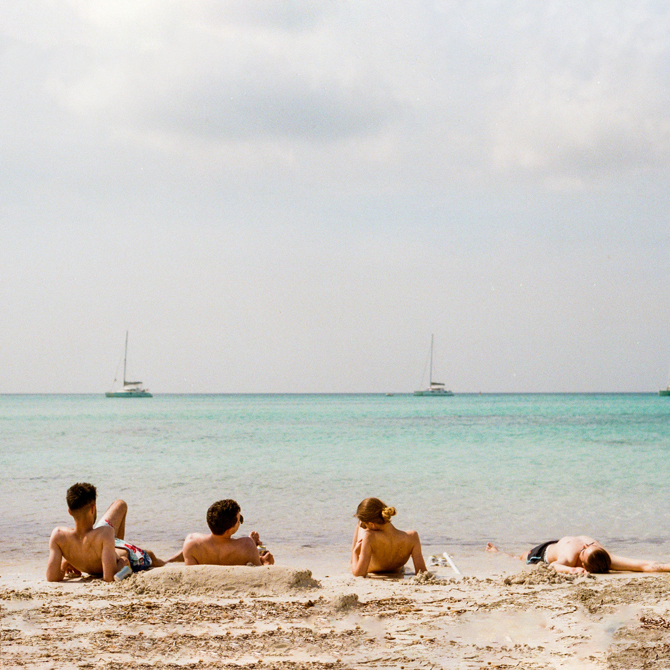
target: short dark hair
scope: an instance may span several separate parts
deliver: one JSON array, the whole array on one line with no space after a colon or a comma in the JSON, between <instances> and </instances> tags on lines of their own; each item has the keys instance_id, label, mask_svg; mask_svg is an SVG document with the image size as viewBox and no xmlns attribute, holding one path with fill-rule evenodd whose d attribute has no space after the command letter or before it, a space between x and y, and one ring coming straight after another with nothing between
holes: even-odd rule
<instances>
[{"instance_id":1,"label":"short dark hair","mask_svg":"<svg viewBox=\"0 0 670 670\"><path fill-rule=\"evenodd\" d=\"M237 502L231 499L224 499L216 502L210 506L207 512L207 523L211 531L215 535L222 535L236 524L237 520L237 516L241 509Z\"/></svg>"},{"instance_id":2,"label":"short dark hair","mask_svg":"<svg viewBox=\"0 0 670 670\"><path fill-rule=\"evenodd\" d=\"M588 572L604 574L609 572L611 568L611 558L608 552L603 547L597 547L590 552L583 563L584 567Z\"/></svg>"},{"instance_id":3,"label":"short dark hair","mask_svg":"<svg viewBox=\"0 0 670 670\"><path fill-rule=\"evenodd\" d=\"M70 511L76 511L96 501L97 495L96 487L94 485L87 483L76 483L67 490L66 499L68 507Z\"/></svg>"}]
</instances>

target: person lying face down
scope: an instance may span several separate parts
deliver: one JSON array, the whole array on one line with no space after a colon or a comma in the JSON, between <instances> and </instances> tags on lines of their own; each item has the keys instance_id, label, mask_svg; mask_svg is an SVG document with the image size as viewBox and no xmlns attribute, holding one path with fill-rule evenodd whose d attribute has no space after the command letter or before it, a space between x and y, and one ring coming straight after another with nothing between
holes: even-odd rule
<instances>
[{"instance_id":1,"label":"person lying face down","mask_svg":"<svg viewBox=\"0 0 670 670\"><path fill-rule=\"evenodd\" d=\"M397 572L412 558L416 574L427 571L421 550L421 546L418 534L415 530L402 531L395 528L390 520L396 513L395 508L386 506L382 501L376 498L368 498L359 503L355 516L358 520L353 539L351 561L351 569L354 576L366 576L368 572L377 573Z\"/></svg>"},{"instance_id":2,"label":"person lying face down","mask_svg":"<svg viewBox=\"0 0 670 670\"><path fill-rule=\"evenodd\" d=\"M141 549L125 540L125 525L128 507L122 499L114 501L97 523L97 488L89 483L81 482L75 484L68 489L66 496L69 514L74 518L75 529L59 527L54 529L50 537L48 561L46 575L48 581L61 581L67 576L79 576L83 573L102 576L105 581L113 581L114 575L127 565L135 572L165 565L165 561L158 558L153 552ZM172 561L179 560L179 555L168 560Z\"/></svg>"},{"instance_id":3,"label":"person lying face down","mask_svg":"<svg viewBox=\"0 0 670 670\"><path fill-rule=\"evenodd\" d=\"M611 554L596 540L588 536L566 536L558 540L545 542L517 557L529 564L544 563L552 567L558 572L569 574L606 573L613 571L655 572L670 572L670 564L664 564L653 561L627 558ZM487 543L486 551L495 553L499 550L493 544Z\"/></svg>"},{"instance_id":4,"label":"person lying face down","mask_svg":"<svg viewBox=\"0 0 670 670\"><path fill-rule=\"evenodd\" d=\"M210 535L194 533L187 536L183 546L183 557L186 565L208 564L213 565L270 565L274 564L274 559L271 553L263 548L258 533L253 531L246 537L236 538L232 537L243 522L243 518L240 507L236 501L229 499L218 501L211 505L207 512L207 523L211 531Z\"/></svg>"}]
</instances>

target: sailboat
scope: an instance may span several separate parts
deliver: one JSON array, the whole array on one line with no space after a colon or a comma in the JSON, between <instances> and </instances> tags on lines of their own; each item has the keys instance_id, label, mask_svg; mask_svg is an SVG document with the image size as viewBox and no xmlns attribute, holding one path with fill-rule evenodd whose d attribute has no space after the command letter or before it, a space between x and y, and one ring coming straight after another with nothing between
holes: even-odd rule
<instances>
[{"instance_id":1,"label":"sailboat","mask_svg":"<svg viewBox=\"0 0 670 670\"><path fill-rule=\"evenodd\" d=\"M445 397L454 395L452 391L445 389L445 384L433 381L433 354L434 334L431 335L430 360L430 369L429 388L422 390L418 390L414 392L414 396L436 396Z\"/></svg>"},{"instance_id":2,"label":"sailboat","mask_svg":"<svg viewBox=\"0 0 670 670\"><path fill-rule=\"evenodd\" d=\"M143 387L141 381L126 381L126 374L127 354L128 346L128 332L127 330L126 335L124 361L123 385L121 391L108 391L105 395L109 398L132 398L153 397L149 391Z\"/></svg>"},{"instance_id":3,"label":"sailboat","mask_svg":"<svg viewBox=\"0 0 670 670\"><path fill-rule=\"evenodd\" d=\"M668 386L664 389L660 389L658 393L659 393L659 396L670 396L670 375L669 373L668 382Z\"/></svg>"}]
</instances>

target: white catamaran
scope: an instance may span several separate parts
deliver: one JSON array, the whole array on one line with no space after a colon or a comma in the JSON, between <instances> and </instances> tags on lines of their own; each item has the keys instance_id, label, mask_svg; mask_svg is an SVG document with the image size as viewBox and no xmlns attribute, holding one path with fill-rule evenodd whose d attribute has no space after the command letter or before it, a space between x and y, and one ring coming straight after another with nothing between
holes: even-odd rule
<instances>
[{"instance_id":1,"label":"white catamaran","mask_svg":"<svg viewBox=\"0 0 670 670\"><path fill-rule=\"evenodd\" d=\"M121 391L108 391L105 395L109 398L139 398L153 397L149 390L142 387L142 381L126 381L126 374L127 354L128 346L128 330L126 334L124 362L123 385Z\"/></svg>"},{"instance_id":2,"label":"white catamaran","mask_svg":"<svg viewBox=\"0 0 670 670\"><path fill-rule=\"evenodd\" d=\"M430 360L430 376L429 387L426 389L414 391L414 396L434 396L445 397L454 395L452 391L445 389L445 384L433 381L433 352L434 334L431 335Z\"/></svg>"}]
</instances>

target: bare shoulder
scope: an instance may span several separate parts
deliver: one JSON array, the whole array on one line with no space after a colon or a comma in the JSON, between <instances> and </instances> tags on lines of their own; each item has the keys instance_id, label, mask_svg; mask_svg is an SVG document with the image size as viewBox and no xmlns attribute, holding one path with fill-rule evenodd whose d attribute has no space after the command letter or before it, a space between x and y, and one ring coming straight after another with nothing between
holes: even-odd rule
<instances>
[{"instance_id":1,"label":"bare shoulder","mask_svg":"<svg viewBox=\"0 0 670 670\"><path fill-rule=\"evenodd\" d=\"M52 540L58 541L63 539L67 537L68 531L72 532L71 529L66 528L62 527L57 527L52 530L51 536L50 536Z\"/></svg>"},{"instance_id":2,"label":"bare shoulder","mask_svg":"<svg viewBox=\"0 0 670 670\"><path fill-rule=\"evenodd\" d=\"M197 533L192 533L187 535L183 545L184 549L196 547L201 545L205 543L210 536L205 534Z\"/></svg>"},{"instance_id":3,"label":"bare shoulder","mask_svg":"<svg viewBox=\"0 0 670 670\"><path fill-rule=\"evenodd\" d=\"M184 540L182 551L186 565L192 565L204 562L211 562L206 559L212 551L209 547L211 540L211 536L198 533L190 533Z\"/></svg>"},{"instance_id":4,"label":"bare shoulder","mask_svg":"<svg viewBox=\"0 0 670 670\"><path fill-rule=\"evenodd\" d=\"M54 542L60 546L64 546L70 544L75 538L75 533L74 529L63 527L57 527L53 529L50 537L50 541Z\"/></svg>"},{"instance_id":5,"label":"bare shoulder","mask_svg":"<svg viewBox=\"0 0 670 670\"><path fill-rule=\"evenodd\" d=\"M405 536L409 539L412 544L415 545L420 543L419 535L417 531L413 530L406 530L408 531L404 531Z\"/></svg>"},{"instance_id":6,"label":"bare shoulder","mask_svg":"<svg viewBox=\"0 0 670 670\"><path fill-rule=\"evenodd\" d=\"M232 538L232 540L238 548L242 548L248 551L258 551L257 546L255 542L252 538L247 536L244 536L239 538Z\"/></svg>"}]
</instances>

